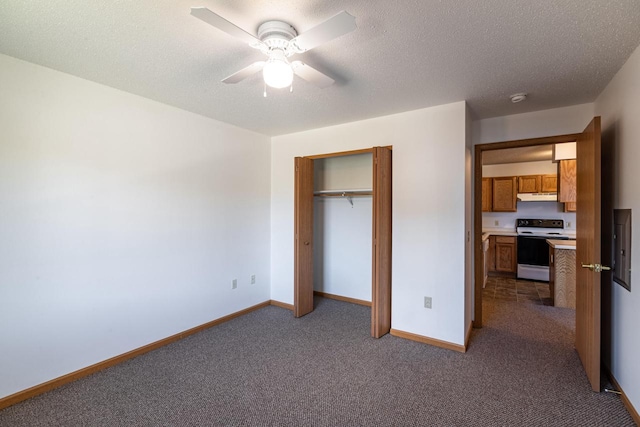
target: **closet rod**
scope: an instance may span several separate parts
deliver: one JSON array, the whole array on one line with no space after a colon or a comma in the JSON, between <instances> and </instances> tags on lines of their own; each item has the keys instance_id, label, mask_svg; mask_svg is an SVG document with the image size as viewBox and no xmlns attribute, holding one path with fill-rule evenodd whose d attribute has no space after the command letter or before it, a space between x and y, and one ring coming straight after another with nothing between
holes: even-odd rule
<instances>
[{"instance_id":1,"label":"closet rod","mask_svg":"<svg viewBox=\"0 0 640 427\"><path fill-rule=\"evenodd\" d=\"M314 196L325 197L342 197L347 199L353 209L353 202L352 198L354 197L372 195L374 191L370 190L364 190L326 190L318 191L314 192Z\"/></svg>"},{"instance_id":2,"label":"closet rod","mask_svg":"<svg viewBox=\"0 0 640 427\"><path fill-rule=\"evenodd\" d=\"M361 195L363 196L368 195L372 195L373 191L369 189L356 189L354 190L323 190L314 192L314 196L329 197L336 197L357 196Z\"/></svg>"}]
</instances>

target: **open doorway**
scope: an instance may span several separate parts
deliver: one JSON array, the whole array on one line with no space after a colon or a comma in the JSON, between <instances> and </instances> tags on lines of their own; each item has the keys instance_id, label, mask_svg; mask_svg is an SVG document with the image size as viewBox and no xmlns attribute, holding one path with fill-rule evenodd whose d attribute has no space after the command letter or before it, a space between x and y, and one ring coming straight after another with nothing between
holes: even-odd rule
<instances>
[{"instance_id":1,"label":"open doorway","mask_svg":"<svg viewBox=\"0 0 640 427\"><path fill-rule=\"evenodd\" d=\"M576 229L577 233L575 255L576 287L575 346L593 390L600 391L600 363L601 301L600 274L605 266L601 266L601 165L601 140L600 117L595 117L582 133L523 140L477 145L475 151L474 191L476 195L474 205L474 253L475 265L474 280L474 327L483 327L483 311L482 288L483 283L482 208L482 160L484 152L501 149L554 144L576 141Z\"/></svg>"},{"instance_id":2,"label":"open doorway","mask_svg":"<svg viewBox=\"0 0 640 427\"><path fill-rule=\"evenodd\" d=\"M490 157L492 152L507 150L517 152L520 157L530 148L543 147L564 143L575 142L580 134L570 134L558 136L475 145L474 190L476 194L474 208L474 225L475 229L474 240L475 277L474 298L474 327L482 327L482 302L483 286L485 282L485 251L487 244L487 239L483 239L483 226L487 229L486 218L483 225L483 199L480 195L487 194L487 180L484 181L485 187L483 192L483 157ZM502 266L497 269L505 272L504 276L516 277L517 263L516 247L517 243L517 237L515 231L516 226L515 221L510 226L513 235L498 238L506 241L497 243L503 248ZM511 186L512 195L511 200L502 202L498 212L516 211L515 198L517 190L517 177L514 175L498 184L502 186ZM499 227L501 219L499 215L495 215L495 220ZM531 149L530 153L539 153L539 150Z\"/></svg>"},{"instance_id":3,"label":"open doorway","mask_svg":"<svg viewBox=\"0 0 640 427\"><path fill-rule=\"evenodd\" d=\"M575 142L554 145L550 144L485 151L482 156L483 207L482 218L484 260L483 299L487 301L509 301L524 304L535 304L575 309L575 239L576 235L575 190ZM557 263L550 254L557 250Z\"/></svg>"}]
</instances>

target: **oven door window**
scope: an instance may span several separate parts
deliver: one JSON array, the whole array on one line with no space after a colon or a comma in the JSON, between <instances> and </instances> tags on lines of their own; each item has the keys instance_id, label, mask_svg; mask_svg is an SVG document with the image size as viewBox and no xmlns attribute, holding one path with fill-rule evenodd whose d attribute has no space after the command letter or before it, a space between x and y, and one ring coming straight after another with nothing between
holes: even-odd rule
<instances>
[{"instance_id":1,"label":"oven door window","mask_svg":"<svg viewBox=\"0 0 640 427\"><path fill-rule=\"evenodd\" d=\"M517 236L517 263L520 264L528 265L549 266L549 246L545 237Z\"/></svg>"}]
</instances>

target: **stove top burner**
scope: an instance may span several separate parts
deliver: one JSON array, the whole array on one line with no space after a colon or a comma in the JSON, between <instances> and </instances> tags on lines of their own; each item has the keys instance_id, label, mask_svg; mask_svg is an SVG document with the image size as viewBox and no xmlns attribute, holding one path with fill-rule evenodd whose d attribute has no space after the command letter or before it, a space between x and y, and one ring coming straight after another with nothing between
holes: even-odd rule
<instances>
[{"instance_id":1,"label":"stove top burner","mask_svg":"<svg viewBox=\"0 0 640 427\"><path fill-rule=\"evenodd\" d=\"M564 232L564 221L560 219L519 219L516 221L517 225L516 231L518 235L530 236L551 237L566 238L566 234Z\"/></svg>"},{"instance_id":2,"label":"stove top burner","mask_svg":"<svg viewBox=\"0 0 640 427\"><path fill-rule=\"evenodd\" d=\"M547 228L564 229L564 221L560 219L517 219L517 227L540 228Z\"/></svg>"}]
</instances>

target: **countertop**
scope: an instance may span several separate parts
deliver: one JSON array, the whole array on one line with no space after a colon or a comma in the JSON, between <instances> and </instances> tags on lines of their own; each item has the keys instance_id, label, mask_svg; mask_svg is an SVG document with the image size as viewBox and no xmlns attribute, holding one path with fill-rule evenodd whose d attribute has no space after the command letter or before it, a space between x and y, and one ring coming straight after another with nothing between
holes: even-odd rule
<instances>
[{"instance_id":1,"label":"countertop","mask_svg":"<svg viewBox=\"0 0 640 427\"><path fill-rule=\"evenodd\" d=\"M490 228L484 228L483 231L482 237L482 241L484 241L489 238L489 236L493 235L494 236L517 236L515 229L501 228L494 229Z\"/></svg>"},{"instance_id":2,"label":"countertop","mask_svg":"<svg viewBox=\"0 0 640 427\"><path fill-rule=\"evenodd\" d=\"M565 240L547 239L547 243L552 247L555 249L560 249L575 250L576 248L576 241L574 240Z\"/></svg>"}]
</instances>

